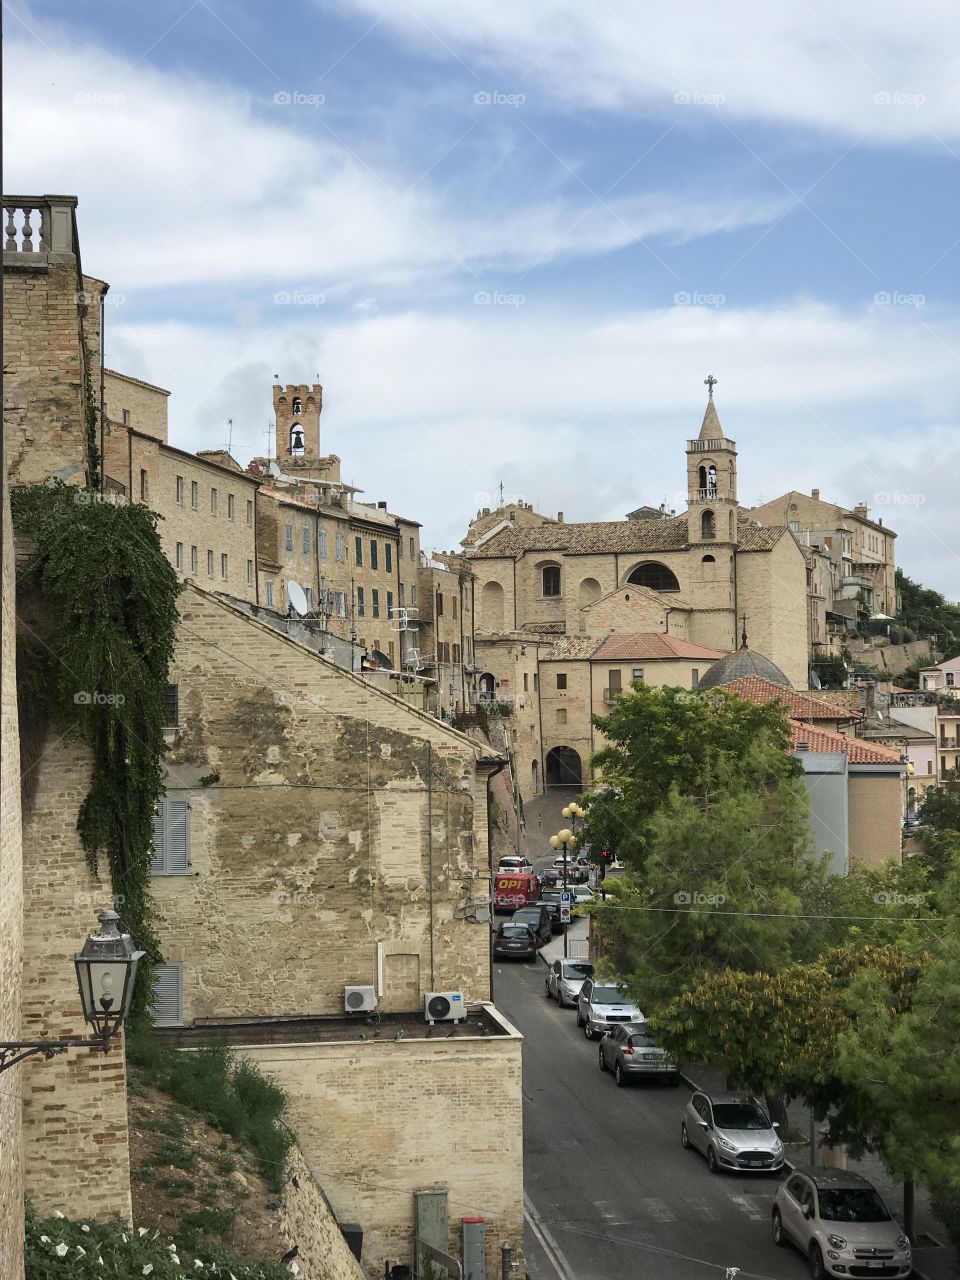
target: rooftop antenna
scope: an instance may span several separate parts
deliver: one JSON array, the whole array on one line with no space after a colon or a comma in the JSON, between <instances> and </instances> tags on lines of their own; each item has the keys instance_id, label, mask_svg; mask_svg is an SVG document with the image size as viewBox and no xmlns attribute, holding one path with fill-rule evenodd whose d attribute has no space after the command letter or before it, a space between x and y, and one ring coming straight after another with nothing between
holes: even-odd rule
<instances>
[{"instance_id":1,"label":"rooftop antenna","mask_svg":"<svg viewBox=\"0 0 960 1280\"><path fill-rule=\"evenodd\" d=\"M228 432L227 453L232 455L233 419L228 417Z\"/></svg>"}]
</instances>

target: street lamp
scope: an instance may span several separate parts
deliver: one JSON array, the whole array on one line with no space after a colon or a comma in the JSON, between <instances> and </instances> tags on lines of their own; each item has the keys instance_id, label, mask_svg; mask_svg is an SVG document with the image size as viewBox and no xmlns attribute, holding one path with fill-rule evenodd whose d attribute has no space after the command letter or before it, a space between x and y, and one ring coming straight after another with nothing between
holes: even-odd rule
<instances>
[{"instance_id":1,"label":"street lamp","mask_svg":"<svg viewBox=\"0 0 960 1280\"><path fill-rule=\"evenodd\" d=\"M105 1053L109 1053L111 1038L117 1033L129 1014L138 965L146 952L135 950L129 935L120 933L117 927L118 915L111 910L98 913L100 930L87 938L80 952L74 956L79 992L85 1020L93 1025L94 1033L90 1038L16 1042L0 1042L0 1072L35 1054L50 1059L73 1047L98 1047Z\"/></svg>"},{"instance_id":2,"label":"street lamp","mask_svg":"<svg viewBox=\"0 0 960 1280\"><path fill-rule=\"evenodd\" d=\"M552 848L557 849L564 846L564 856L562 866L562 890L565 896L568 891L567 875L569 851L576 838L573 832L569 828L565 828L549 838L549 843ZM564 948L564 958L568 957L568 944L567 927L565 927L563 936Z\"/></svg>"}]
</instances>

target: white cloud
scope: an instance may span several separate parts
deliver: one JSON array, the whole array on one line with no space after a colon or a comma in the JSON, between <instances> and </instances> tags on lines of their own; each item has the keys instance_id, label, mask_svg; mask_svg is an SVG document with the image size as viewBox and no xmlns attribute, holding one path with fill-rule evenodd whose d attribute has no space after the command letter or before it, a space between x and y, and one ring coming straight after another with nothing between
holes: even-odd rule
<instances>
[{"instance_id":1,"label":"white cloud","mask_svg":"<svg viewBox=\"0 0 960 1280\"><path fill-rule=\"evenodd\" d=\"M128 290L193 283L269 284L273 290L321 284L335 293L357 284L416 283L424 287L431 277L503 266L513 269L561 258L605 253L650 238L674 243L772 220L787 207L783 198L754 201L744 195L718 193L707 203L694 190L611 197L601 202L571 178L568 193L553 193L520 207L456 208L451 196L396 170L374 171L324 127L323 108L258 103L246 92L142 65L133 68L102 48L15 44L7 61L7 172L17 191L66 191L80 195L85 262ZM460 194L469 200L468 179Z\"/></svg>"},{"instance_id":2,"label":"white cloud","mask_svg":"<svg viewBox=\"0 0 960 1280\"><path fill-rule=\"evenodd\" d=\"M800 0L740 0L735 4L719 4L714 0L686 0L681 4L609 0L588 5L576 0L469 0L319 0L322 5L361 15L364 22L378 16L378 34L386 28L440 60L454 55L475 73L479 89L521 92L612 111L650 110L692 122L697 114L717 110L729 120L777 121L895 142L960 136L960 102L954 88L960 73L960 50L956 38L956 9L951 0L928 0L920 6L906 6L895 0ZM691 101L675 103L675 95L687 95Z\"/></svg>"},{"instance_id":3,"label":"white cloud","mask_svg":"<svg viewBox=\"0 0 960 1280\"><path fill-rule=\"evenodd\" d=\"M952 365L943 359L944 345L960 351L960 321L928 315L925 326L892 309L846 313L825 306L798 304L791 307L743 310L679 307L594 320L572 311L535 315L526 308L471 307L467 314L362 315L331 324L323 316L295 317L286 326L230 332L185 324L115 325L108 339L113 364L172 389L172 442L195 450L224 443L227 417L234 418L236 453L264 452L273 373L285 381L311 381L318 369L325 387L322 446L342 456L344 477L424 524L425 544L452 548L477 507L488 504L499 483L548 512L564 511L567 519L616 518L643 502L684 505L684 441L698 431L705 393L700 380L711 369L721 378L717 393L721 422L740 447L740 500L749 505L790 489L818 487L844 504L865 500L900 534L899 555L913 576L960 598L960 563L938 531L950 528L954 498L942 475L956 473L955 445L936 430L956 412ZM875 503L881 493L923 493L923 502L891 500L886 511ZM925 387L924 403L914 404L914 387Z\"/></svg>"}]
</instances>

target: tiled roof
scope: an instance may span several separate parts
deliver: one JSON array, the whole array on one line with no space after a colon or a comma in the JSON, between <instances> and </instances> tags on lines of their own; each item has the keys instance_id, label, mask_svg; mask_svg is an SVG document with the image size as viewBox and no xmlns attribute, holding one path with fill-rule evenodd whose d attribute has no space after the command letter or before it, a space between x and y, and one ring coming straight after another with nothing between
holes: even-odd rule
<instances>
[{"instance_id":1,"label":"tiled roof","mask_svg":"<svg viewBox=\"0 0 960 1280\"><path fill-rule=\"evenodd\" d=\"M683 550L688 547L688 527L686 515L661 519L549 524L533 527L505 529L471 554L471 558L515 557L529 551L561 552L566 554L649 553ZM786 526L761 527L749 521L740 521L738 528L738 549L745 552L770 550L786 532Z\"/></svg>"},{"instance_id":2,"label":"tiled roof","mask_svg":"<svg viewBox=\"0 0 960 1280\"><path fill-rule=\"evenodd\" d=\"M900 763L900 755L898 751L856 738L848 738L838 733L826 731L800 721L790 720L794 752L802 741L810 752L845 752L851 764L877 764Z\"/></svg>"},{"instance_id":3,"label":"tiled roof","mask_svg":"<svg viewBox=\"0 0 960 1280\"><path fill-rule=\"evenodd\" d=\"M104 368L103 373L109 376L115 377L120 379L162 394L166 396L170 396L171 392L168 390L146 381L112 369Z\"/></svg>"},{"instance_id":4,"label":"tiled roof","mask_svg":"<svg viewBox=\"0 0 960 1280\"><path fill-rule=\"evenodd\" d=\"M533 622L521 624L520 631L532 634L547 634L564 635L566 628L565 622L561 621L556 621L552 622Z\"/></svg>"},{"instance_id":5,"label":"tiled roof","mask_svg":"<svg viewBox=\"0 0 960 1280\"><path fill-rule=\"evenodd\" d=\"M820 701L805 694L788 689L756 676L749 676L723 683L722 687L756 703L766 704L775 701L784 705L790 717L810 722L852 718L840 708L826 701Z\"/></svg>"},{"instance_id":6,"label":"tiled roof","mask_svg":"<svg viewBox=\"0 0 960 1280\"><path fill-rule=\"evenodd\" d=\"M709 668L699 680L699 689L708 689L727 685L738 680L757 677L767 683L788 690L793 690L790 681L777 665L764 655L744 646L723 657Z\"/></svg>"},{"instance_id":7,"label":"tiled roof","mask_svg":"<svg viewBox=\"0 0 960 1280\"><path fill-rule=\"evenodd\" d=\"M679 658L700 659L711 662L722 656L720 652L667 634L652 632L637 633L612 633L593 654L591 659L597 661L620 660L654 660Z\"/></svg>"},{"instance_id":8,"label":"tiled roof","mask_svg":"<svg viewBox=\"0 0 960 1280\"><path fill-rule=\"evenodd\" d=\"M540 662L571 660L583 660L589 658L597 646L596 637L582 637L564 636L548 647L542 650L540 654Z\"/></svg>"}]
</instances>

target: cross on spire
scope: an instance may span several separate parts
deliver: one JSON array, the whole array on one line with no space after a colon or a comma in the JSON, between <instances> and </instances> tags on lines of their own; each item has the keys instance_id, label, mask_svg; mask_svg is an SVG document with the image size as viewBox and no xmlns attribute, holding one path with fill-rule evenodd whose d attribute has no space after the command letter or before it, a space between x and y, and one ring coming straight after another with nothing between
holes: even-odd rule
<instances>
[{"instance_id":1,"label":"cross on spire","mask_svg":"<svg viewBox=\"0 0 960 1280\"><path fill-rule=\"evenodd\" d=\"M502 480L499 484L500 506L503 507L504 487Z\"/></svg>"},{"instance_id":2,"label":"cross on spire","mask_svg":"<svg viewBox=\"0 0 960 1280\"><path fill-rule=\"evenodd\" d=\"M741 647L745 649L748 648L746 624L747 620L747 615L744 613L741 617L742 626Z\"/></svg>"},{"instance_id":3,"label":"cross on spire","mask_svg":"<svg viewBox=\"0 0 960 1280\"><path fill-rule=\"evenodd\" d=\"M713 395L713 389L718 381L711 372L704 381L704 385L708 387L709 398L712 399Z\"/></svg>"}]
</instances>

